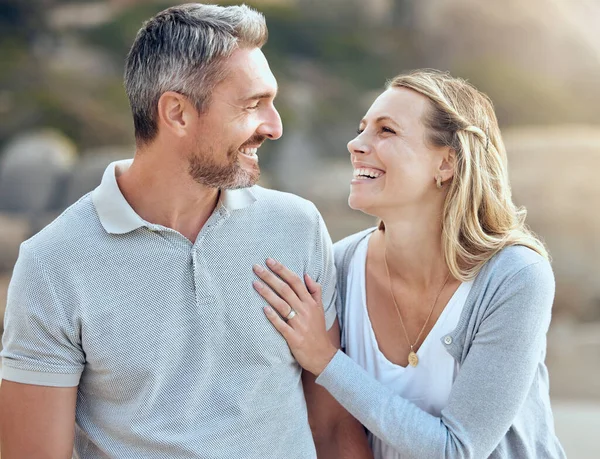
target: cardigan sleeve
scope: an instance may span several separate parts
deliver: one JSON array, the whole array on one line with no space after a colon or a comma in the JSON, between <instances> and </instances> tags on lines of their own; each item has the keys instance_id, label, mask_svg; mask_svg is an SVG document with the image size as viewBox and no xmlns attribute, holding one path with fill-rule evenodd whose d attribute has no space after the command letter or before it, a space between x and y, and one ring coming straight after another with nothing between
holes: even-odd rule
<instances>
[{"instance_id":1,"label":"cardigan sleeve","mask_svg":"<svg viewBox=\"0 0 600 459\"><path fill-rule=\"evenodd\" d=\"M525 400L533 382L538 365L545 352L545 336L549 326L551 309L554 295L554 279L549 262L542 260L525 266L507 279L494 291L452 388L447 405L441 412L441 417L436 417L420 409L377 381L350 358L339 351L317 379L317 383L326 388L342 405L374 434L390 445L405 458L478 458L489 457L505 435Z\"/></svg>"}]
</instances>

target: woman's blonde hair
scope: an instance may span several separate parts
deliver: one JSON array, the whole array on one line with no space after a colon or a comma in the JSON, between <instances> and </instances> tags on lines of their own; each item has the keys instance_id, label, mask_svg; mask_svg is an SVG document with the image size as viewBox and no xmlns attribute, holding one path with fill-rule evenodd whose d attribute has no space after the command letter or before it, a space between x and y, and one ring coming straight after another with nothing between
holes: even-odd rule
<instances>
[{"instance_id":1,"label":"woman's blonde hair","mask_svg":"<svg viewBox=\"0 0 600 459\"><path fill-rule=\"evenodd\" d=\"M466 81L436 70L417 70L407 74L400 75L387 82L387 88L407 88L422 94L431 101L430 108L424 116L423 122L428 131L427 140L434 146L452 148L455 153L454 175L450 183L443 210L442 235L442 245L446 262L454 278L465 281L473 279L486 262L503 248L512 245L521 245L531 248L547 259L548 254L543 244L525 225L526 210L515 206L513 202L508 177L506 153L491 100Z\"/></svg>"}]
</instances>

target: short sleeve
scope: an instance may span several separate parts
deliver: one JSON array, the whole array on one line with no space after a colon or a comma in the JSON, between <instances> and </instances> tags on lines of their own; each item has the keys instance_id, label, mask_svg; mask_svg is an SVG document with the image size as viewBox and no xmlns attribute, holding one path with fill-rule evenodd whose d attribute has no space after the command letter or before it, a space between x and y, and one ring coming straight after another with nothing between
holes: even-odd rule
<instances>
[{"instance_id":1,"label":"short sleeve","mask_svg":"<svg viewBox=\"0 0 600 459\"><path fill-rule=\"evenodd\" d=\"M333 326L336 316L336 271L334 261L333 247L331 239L325 224L321 216L317 210L318 220L313 266L316 266L314 279L322 286L322 296L325 314L326 326L328 330Z\"/></svg>"},{"instance_id":2,"label":"short sleeve","mask_svg":"<svg viewBox=\"0 0 600 459\"><path fill-rule=\"evenodd\" d=\"M3 379L21 383L47 386L68 387L77 386L84 366L85 358L81 347L78 321L73 311L67 311L63 306L47 274L31 249L24 243L21 247L19 256L9 285L4 324L2 359L2 375Z\"/></svg>"}]
</instances>

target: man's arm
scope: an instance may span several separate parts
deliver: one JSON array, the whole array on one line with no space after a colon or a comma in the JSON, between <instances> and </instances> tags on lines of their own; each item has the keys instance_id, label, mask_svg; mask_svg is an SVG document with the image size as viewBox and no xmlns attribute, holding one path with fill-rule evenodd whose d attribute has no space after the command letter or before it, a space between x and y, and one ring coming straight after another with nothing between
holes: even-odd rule
<instances>
[{"instance_id":1,"label":"man's arm","mask_svg":"<svg viewBox=\"0 0 600 459\"><path fill-rule=\"evenodd\" d=\"M0 386L0 435L1 455L2 459L20 459L25 458L48 459L71 459L73 450L77 387L53 387L24 384L3 380Z\"/></svg>"},{"instance_id":2,"label":"man's arm","mask_svg":"<svg viewBox=\"0 0 600 459\"><path fill-rule=\"evenodd\" d=\"M319 459L359 459L372 458L373 456L368 443L365 431L361 424L355 419L322 387L316 384L314 375L304 370L302 377L305 396L307 404L309 421ZM333 344L338 348L340 331L337 319L328 333Z\"/></svg>"}]
</instances>

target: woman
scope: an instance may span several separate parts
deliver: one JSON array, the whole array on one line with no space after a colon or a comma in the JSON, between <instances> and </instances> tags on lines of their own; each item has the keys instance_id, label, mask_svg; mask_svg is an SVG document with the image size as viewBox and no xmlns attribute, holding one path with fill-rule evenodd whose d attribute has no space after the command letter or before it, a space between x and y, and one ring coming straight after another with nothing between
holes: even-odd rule
<instances>
[{"instance_id":1,"label":"woman","mask_svg":"<svg viewBox=\"0 0 600 459\"><path fill-rule=\"evenodd\" d=\"M513 205L507 174L506 154L491 101L465 81L440 72L423 70L395 77L360 122L358 135L348 145L354 170L349 206L380 218L379 226L351 236L334 245L338 276L338 316L345 355L327 339L318 284L305 275L304 281L276 262L268 261L269 270L254 269L268 287L257 281L254 288L273 306L264 308L268 318L287 341L298 362L369 430L375 458L559 458L566 457L555 435L544 358L554 292L553 275L544 246L524 225L525 211Z\"/></svg>"}]
</instances>

